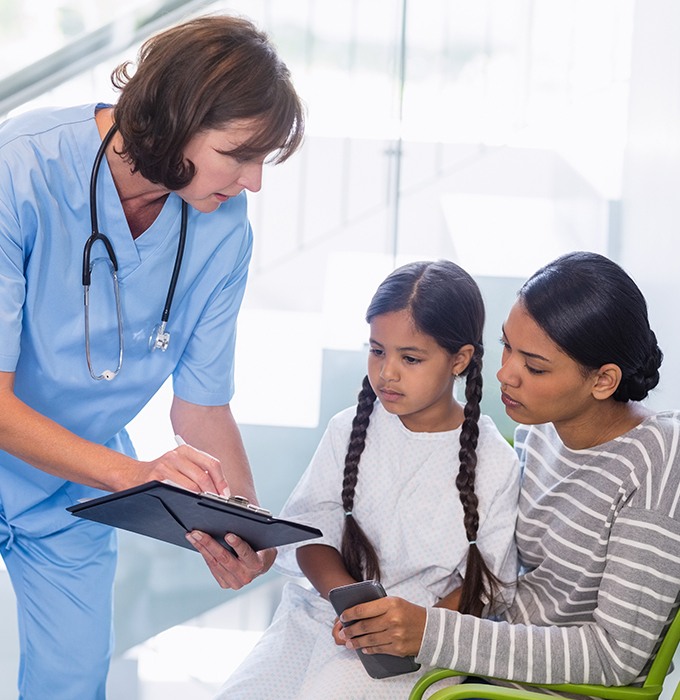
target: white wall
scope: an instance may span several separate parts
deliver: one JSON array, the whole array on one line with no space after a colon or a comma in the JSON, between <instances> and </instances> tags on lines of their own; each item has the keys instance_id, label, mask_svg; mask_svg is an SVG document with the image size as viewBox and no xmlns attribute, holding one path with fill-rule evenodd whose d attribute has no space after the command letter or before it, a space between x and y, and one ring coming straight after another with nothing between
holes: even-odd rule
<instances>
[{"instance_id":1,"label":"white wall","mask_svg":"<svg viewBox=\"0 0 680 700\"><path fill-rule=\"evenodd\" d=\"M635 13L631 79L628 142L625 159L623 189L623 225L619 260L635 278L645 293L650 307L650 318L665 356L661 383L649 403L656 408L680 407L680 314L676 306L680 297L680 43L680 4L675 0L638 0Z\"/></svg>"}]
</instances>

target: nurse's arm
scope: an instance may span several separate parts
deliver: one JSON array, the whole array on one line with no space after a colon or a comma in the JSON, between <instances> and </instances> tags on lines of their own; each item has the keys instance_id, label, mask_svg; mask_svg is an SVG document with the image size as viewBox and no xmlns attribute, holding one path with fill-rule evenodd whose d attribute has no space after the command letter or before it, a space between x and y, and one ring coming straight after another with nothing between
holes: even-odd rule
<instances>
[{"instance_id":1,"label":"nurse's arm","mask_svg":"<svg viewBox=\"0 0 680 700\"><path fill-rule=\"evenodd\" d=\"M216 475L222 475L219 463L213 457L194 451L178 448L150 462L141 462L96 443L81 438L27 405L14 394L14 372L0 372L0 449L48 473L67 480L110 491L117 491L150 481L168 479L193 490L213 491L226 484ZM216 476L214 481L211 472Z\"/></svg>"},{"instance_id":2,"label":"nurse's arm","mask_svg":"<svg viewBox=\"0 0 680 700\"><path fill-rule=\"evenodd\" d=\"M218 459L224 473L231 494L246 497L251 503L258 504L252 474L238 427L228 404L219 406L201 406L184 401L178 397L174 397L171 409L171 420L174 431L190 446ZM221 545L204 533L190 533L189 539L197 550L202 554L214 577L222 587L238 589L269 569L275 560L276 550L272 549L256 552L235 535L227 534L227 541L238 556L233 556Z\"/></svg>"}]
</instances>

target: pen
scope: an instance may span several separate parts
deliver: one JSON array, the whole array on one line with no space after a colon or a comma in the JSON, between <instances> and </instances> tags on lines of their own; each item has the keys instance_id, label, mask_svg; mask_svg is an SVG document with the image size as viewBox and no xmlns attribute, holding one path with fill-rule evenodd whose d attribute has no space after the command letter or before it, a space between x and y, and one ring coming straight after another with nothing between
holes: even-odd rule
<instances>
[{"instance_id":1,"label":"pen","mask_svg":"<svg viewBox=\"0 0 680 700\"><path fill-rule=\"evenodd\" d=\"M175 441L178 446L183 446L188 444L180 435L176 434L175 433L174 439L175 437ZM206 474L209 474L208 470L203 469Z\"/></svg>"}]
</instances>

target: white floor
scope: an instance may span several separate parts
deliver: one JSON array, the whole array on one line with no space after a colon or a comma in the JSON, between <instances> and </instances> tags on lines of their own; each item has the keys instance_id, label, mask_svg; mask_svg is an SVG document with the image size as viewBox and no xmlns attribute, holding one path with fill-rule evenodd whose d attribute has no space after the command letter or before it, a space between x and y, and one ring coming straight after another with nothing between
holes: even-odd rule
<instances>
[{"instance_id":1,"label":"white floor","mask_svg":"<svg viewBox=\"0 0 680 700\"><path fill-rule=\"evenodd\" d=\"M224 681L253 647L268 624L279 598L283 580L277 579L251 591L184 624L171 628L129 651L123 659L116 660L112 666L109 685L108 700L210 700Z\"/></svg>"},{"instance_id":2,"label":"white floor","mask_svg":"<svg viewBox=\"0 0 680 700\"><path fill-rule=\"evenodd\" d=\"M259 638L269 619L272 602L278 600L281 582L275 582L244 596L245 601L228 603L186 624L170 629L130 651L117 670L120 681L127 676L127 682L121 684L117 690L112 682L108 700L211 700L222 683L252 648ZM680 651L676 656L675 668L667 680L660 700L671 700L674 691L680 682ZM243 629L237 629L233 626L240 618Z\"/></svg>"}]
</instances>

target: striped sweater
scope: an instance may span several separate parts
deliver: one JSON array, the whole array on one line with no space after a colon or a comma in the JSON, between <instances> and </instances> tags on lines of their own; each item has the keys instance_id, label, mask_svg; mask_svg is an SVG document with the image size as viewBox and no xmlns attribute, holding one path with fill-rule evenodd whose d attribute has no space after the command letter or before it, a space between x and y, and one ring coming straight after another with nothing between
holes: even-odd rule
<instances>
[{"instance_id":1,"label":"striped sweater","mask_svg":"<svg viewBox=\"0 0 680 700\"><path fill-rule=\"evenodd\" d=\"M463 672L537 683L595 683L609 685L626 685L642 681L662 635L680 600L680 412L663 412L649 418L628 433L593 449L571 450L564 446L551 424L517 428L515 444L524 470L516 536L522 566L515 597L503 620L483 620L442 609L430 609L418 661L424 664L452 668Z\"/></svg>"}]
</instances>

